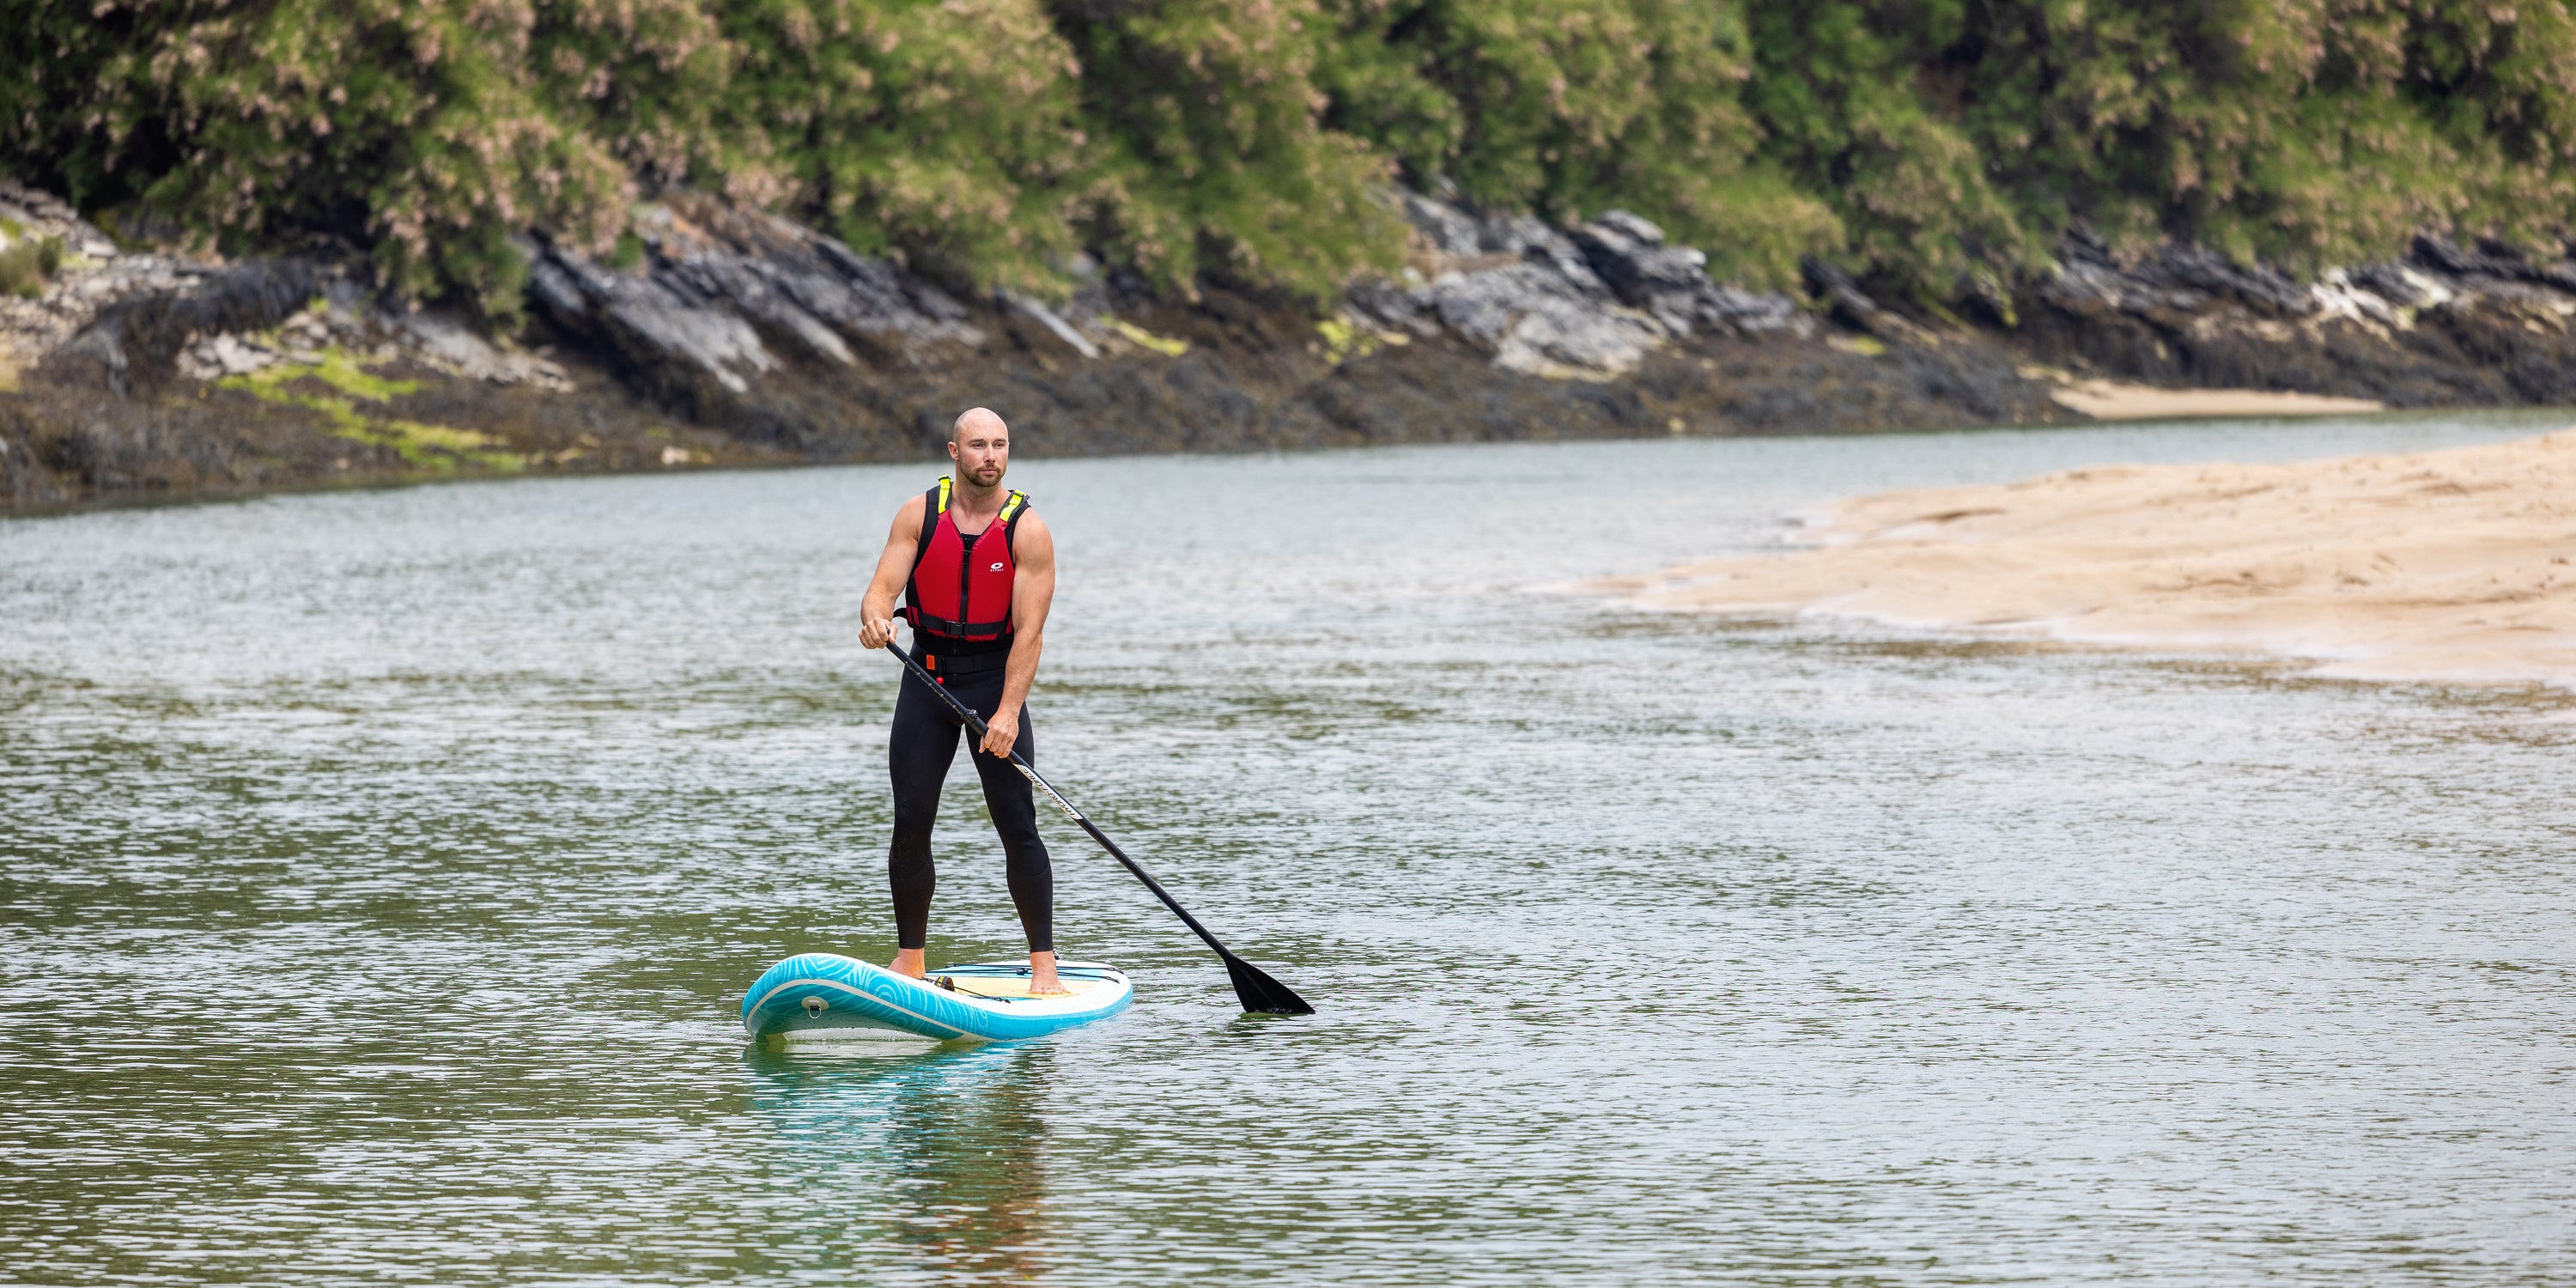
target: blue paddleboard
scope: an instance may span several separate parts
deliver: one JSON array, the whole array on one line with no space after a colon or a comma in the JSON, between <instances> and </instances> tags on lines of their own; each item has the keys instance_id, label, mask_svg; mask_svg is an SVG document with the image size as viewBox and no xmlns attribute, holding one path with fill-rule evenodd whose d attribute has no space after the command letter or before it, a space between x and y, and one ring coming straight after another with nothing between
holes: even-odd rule
<instances>
[{"instance_id":1,"label":"blue paddleboard","mask_svg":"<svg viewBox=\"0 0 2576 1288\"><path fill-rule=\"evenodd\" d=\"M747 992L742 1004L743 1025L751 1040L776 1045L851 1039L997 1040L1036 1037L1115 1014L1129 1005L1133 992L1127 977L1114 967L1095 963L1059 963L1058 972L1070 995L1030 997L1026 961L953 965L931 971L927 980L915 980L863 961L832 954L803 954L771 966Z\"/></svg>"}]
</instances>

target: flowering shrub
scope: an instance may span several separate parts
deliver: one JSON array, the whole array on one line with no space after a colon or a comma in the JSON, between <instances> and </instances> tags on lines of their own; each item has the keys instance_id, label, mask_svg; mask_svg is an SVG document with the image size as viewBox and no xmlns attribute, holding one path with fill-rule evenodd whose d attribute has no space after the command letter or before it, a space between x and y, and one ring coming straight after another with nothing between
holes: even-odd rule
<instances>
[{"instance_id":1,"label":"flowering shrub","mask_svg":"<svg viewBox=\"0 0 2576 1288\"><path fill-rule=\"evenodd\" d=\"M2071 220L2131 242L2177 233L2306 269L2390 252L2425 226L2552 245L2576 213L2576 23L2565 0L1727 0L189 0L0 0L0 164L135 233L170 230L227 252L331 238L368 251L393 289L514 312L525 272L511 239L524 231L609 255L643 192L678 184L781 210L960 286L1056 291L1076 251L1095 251L1179 290L1209 272L1325 298L1357 272L1394 264L1402 229L1370 193L1388 175L1566 221L1626 205L1707 250L1720 272L1757 283L1786 280L1800 254L1819 253L1943 299L2037 266Z\"/></svg>"}]
</instances>

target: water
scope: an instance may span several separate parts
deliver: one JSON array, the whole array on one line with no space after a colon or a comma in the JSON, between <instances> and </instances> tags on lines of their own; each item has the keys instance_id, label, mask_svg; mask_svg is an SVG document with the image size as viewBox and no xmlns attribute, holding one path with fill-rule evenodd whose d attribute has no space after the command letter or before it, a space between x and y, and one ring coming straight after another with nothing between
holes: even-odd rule
<instances>
[{"instance_id":1,"label":"water","mask_svg":"<svg viewBox=\"0 0 2576 1288\"><path fill-rule=\"evenodd\" d=\"M883 752L896 667L853 646L853 601L893 508L928 467L520 482L19 521L0 530L0 1277L24 1282L349 1281L1291 1283L2564 1283L2576 1277L2576 936L2569 899L2576 699L2549 693L2311 682L2291 668L1835 628L1637 616L1549 587L1778 541L1782 513L1841 494L2119 460L2284 457L2486 441L2554 422L2490 416L1849 439L1491 446L1238 458L1025 462L1015 474L1057 529L1066 573L1036 712L1051 775L1236 945L1322 1007L1305 1020L1241 1018L1209 956L1078 833L1052 816L1065 950L1130 967L1140 1004L1110 1023L1034 1044L829 1058L748 1052L733 1020L740 990L774 958L821 948L885 958ZM998 854L962 768L943 823L934 961L1015 950Z\"/></svg>"}]
</instances>

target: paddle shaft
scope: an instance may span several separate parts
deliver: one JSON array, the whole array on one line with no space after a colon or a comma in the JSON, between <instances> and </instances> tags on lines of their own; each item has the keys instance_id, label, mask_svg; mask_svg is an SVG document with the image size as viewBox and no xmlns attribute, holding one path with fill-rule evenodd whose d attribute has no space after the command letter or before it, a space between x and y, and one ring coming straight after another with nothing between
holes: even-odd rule
<instances>
[{"instance_id":1,"label":"paddle shaft","mask_svg":"<svg viewBox=\"0 0 2576 1288\"><path fill-rule=\"evenodd\" d=\"M1030 783L1137 879L1224 961L1247 1011L1277 1011L1309 1014L1313 1008L1292 992L1230 951L1151 875L1040 775L1014 747L1008 758ZM952 693L910 653L890 640L886 647L913 676L957 714L979 743L987 733L987 723ZM1255 981L1247 987L1246 973Z\"/></svg>"}]
</instances>

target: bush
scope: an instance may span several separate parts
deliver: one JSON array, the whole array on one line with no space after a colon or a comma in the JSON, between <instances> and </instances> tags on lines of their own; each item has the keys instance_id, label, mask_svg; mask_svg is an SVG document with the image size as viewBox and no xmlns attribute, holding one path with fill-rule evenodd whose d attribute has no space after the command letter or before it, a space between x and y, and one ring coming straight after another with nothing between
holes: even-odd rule
<instances>
[{"instance_id":1,"label":"bush","mask_svg":"<svg viewBox=\"0 0 2576 1288\"><path fill-rule=\"evenodd\" d=\"M1649 216L1680 240L1702 244L1719 272L1766 285L1793 281L1799 254L1834 248L1841 230L1826 205L1794 189L1756 153L1764 132L1741 100L1751 61L1739 7L1692 0L1447 0L1391 5L1378 0L1339 0L1342 38L1323 80L1335 102L1332 119L1393 153L1418 185L1446 176L1469 202L1573 221L1620 205Z\"/></svg>"},{"instance_id":2,"label":"bush","mask_svg":"<svg viewBox=\"0 0 2576 1288\"><path fill-rule=\"evenodd\" d=\"M12 240L5 249L0 249L0 291L31 299L42 297L45 281L60 269L64 244L56 237L31 238L21 235Z\"/></svg>"},{"instance_id":3,"label":"bush","mask_svg":"<svg viewBox=\"0 0 2576 1288\"><path fill-rule=\"evenodd\" d=\"M2233 0L2180 6L2161 0L1990 0L1976 5L1898 0L1752 0L1755 65L1746 98L1768 134L1762 149L1805 190L1825 196L1846 225L1848 259L1937 296L1955 291L1962 272L2035 268L2070 221L2086 220L2118 244L2175 236L2200 239L2241 259L2264 258L2302 271L2393 253L2419 228L2498 234L2554 256L2576 209L2569 162L2576 157L2576 26L2566 0L2499 6L2476 0Z\"/></svg>"},{"instance_id":4,"label":"bush","mask_svg":"<svg viewBox=\"0 0 2576 1288\"><path fill-rule=\"evenodd\" d=\"M1057 290L1076 250L1099 251L1174 288L1212 271L1317 297L1394 260L1402 231L1368 194L1389 174L1567 222L1626 205L1707 251L1722 274L1785 282L1799 254L1818 252L1936 299L2043 265L2060 230L2084 219L2118 243L2181 235L2303 269L2387 254L2425 226L2552 250L2576 217L2576 0L2085 0L1006 0L238 0L216 5L0 0L0 168L232 253L321 232L369 248L387 285L510 314L524 278L510 236L524 230L613 255L641 193L680 184L789 212L963 287Z\"/></svg>"},{"instance_id":5,"label":"bush","mask_svg":"<svg viewBox=\"0 0 2576 1288\"><path fill-rule=\"evenodd\" d=\"M1320 297L1334 292L1356 269L1394 267L1403 227L1369 193L1391 170L1362 140L1325 127L1313 74L1330 32L1309 0L1059 0L1056 17L1082 62L1085 115L1100 137L1095 234L1107 247L1161 282L1182 286L1206 268Z\"/></svg>"}]
</instances>

